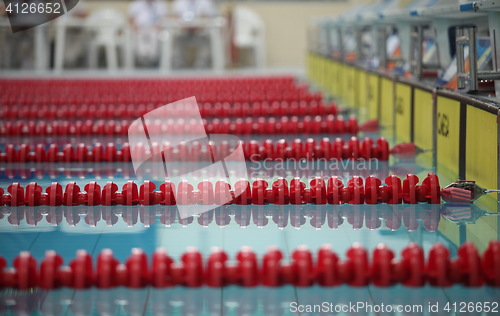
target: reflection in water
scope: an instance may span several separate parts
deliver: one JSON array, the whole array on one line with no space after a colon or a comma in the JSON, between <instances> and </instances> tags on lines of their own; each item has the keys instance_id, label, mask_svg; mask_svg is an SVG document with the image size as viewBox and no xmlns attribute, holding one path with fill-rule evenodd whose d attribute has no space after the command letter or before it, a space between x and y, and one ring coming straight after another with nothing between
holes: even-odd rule
<instances>
[{"instance_id":1,"label":"reflection in water","mask_svg":"<svg viewBox=\"0 0 500 316\"><path fill-rule=\"evenodd\" d=\"M328 161L322 160L314 161L302 160L277 162L271 161L247 162L247 170L250 178L271 179L277 177L289 178L296 177L304 178L341 176L350 177L354 175L365 177L372 175L383 179L389 175L389 167L387 162L374 159L366 160L361 159L356 161L344 160L336 160ZM103 178L110 179L119 178L134 179L135 175L132 162L97 163L87 162L58 162L56 163L18 163L6 164L0 167L0 180L9 180L18 178L25 179L38 179L43 180L48 178L53 179ZM170 168L172 174L184 174L190 170L197 170L200 166L195 162L172 162L168 164L174 167ZM140 176L160 182L163 168L163 164L153 165L159 170L149 170ZM417 171L415 167L408 169L402 163L391 166L392 173L401 174L413 173Z\"/></svg>"},{"instance_id":2,"label":"reflection in water","mask_svg":"<svg viewBox=\"0 0 500 316\"><path fill-rule=\"evenodd\" d=\"M120 288L108 290L91 289L87 290L78 290L64 289L49 291L38 290L30 291L0 291L0 314L13 315L32 315L39 311L41 315L117 315L249 315L280 315L289 314L299 305L320 305L326 302L334 311L327 310L325 315L336 315L335 306L354 304L361 302L367 305L422 305L423 313L411 312L403 315L429 315L427 308L429 304L439 304L441 311L430 315L450 315L442 309L448 301L455 302L463 301L470 302L500 302L500 289L487 287L473 288L466 288L459 286L444 289L435 287L415 288L396 286L383 288L373 287L356 287L342 286L329 288L320 287L297 288L286 286L277 288L265 287L246 288L233 286L224 289L204 287L198 288L175 287L162 289L149 288L141 289L128 289ZM361 308L357 312L343 313L350 315L385 315ZM481 315L481 313L468 313L468 315Z\"/></svg>"},{"instance_id":3,"label":"reflection in water","mask_svg":"<svg viewBox=\"0 0 500 316\"><path fill-rule=\"evenodd\" d=\"M365 178L372 175L384 180L389 174L404 176L410 173L416 174L423 170L411 160L400 160L390 165L385 161L379 161L375 159L361 160L337 160L327 161L323 160L313 161L303 160L246 162L248 175L252 179L271 179L279 177L286 178L298 177L304 179L310 179L316 177L328 178L334 176L350 178L355 175ZM95 163L89 162L34 163L11 163L0 166L0 181L10 184L13 179L36 180L40 181L50 179L58 180L65 179L114 179L118 178L132 179L136 178L133 167L132 162ZM183 162L179 163L171 162L173 174L183 174L188 170L194 170L191 162ZM163 173L153 170L147 170L143 177L156 181L162 181L160 175ZM163 165L154 166L163 171Z\"/></svg>"},{"instance_id":4,"label":"reflection in water","mask_svg":"<svg viewBox=\"0 0 500 316\"><path fill-rule=\"evenodd\" d=\"M441 217L459 224L466 223L473 223L486 213L474 204L457 205L445 204L390 205L386 204L370 205L345 205L233 205L223 206L197 216L180 219L176 206L102 206L50 207L46 206L34 207L0 207L0 224L37 226L42 221L54 226L60 225L64 221L71 226L81 225L96 226L103 221L108 226L112 226L123 220L130 227L137 225L151 226L158 222L164 225L170 226L177 223L184 226L196 223L203 226L216 225L222 227L226 226L233 222L242 227L246 227L253 224L260 228L274 223L280 230L288 225L298 229L304 225L310 225L316 229L327 228L336 229L343 225L348 225L355 229L360 229L364 227L371 229L378 229L384 226L391 230L397 230L403 227L409 231L414 231L421 226L430 232L436 231Z\"/></svg>"}]
</instances>

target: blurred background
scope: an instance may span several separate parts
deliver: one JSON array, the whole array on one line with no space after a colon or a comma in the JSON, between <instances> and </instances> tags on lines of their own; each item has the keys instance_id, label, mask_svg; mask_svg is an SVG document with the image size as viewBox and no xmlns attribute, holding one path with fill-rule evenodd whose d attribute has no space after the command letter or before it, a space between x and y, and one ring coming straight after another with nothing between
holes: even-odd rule
<instances>
[{"instance_id":1,"label":"blurred background","mask_svg":"<svg viewBox=\"0 0 500 316\"><path fill-rule=\"evenodd\" d=\"M99 68L116 69L147 68L167 71L179 69L199 68L216 69L255 67L259 68L270 67L303 68L305 64L307 23L314 17L325 15L334 16L344 12L360 0L340 1L265 1L161 0L113 1L81 0L70 12L40 27L13 34L10 28L4 6L0 8L1 13L0 26L0 70L67 70L87 68L92 69Z\"/></svg>"}]
</instances>

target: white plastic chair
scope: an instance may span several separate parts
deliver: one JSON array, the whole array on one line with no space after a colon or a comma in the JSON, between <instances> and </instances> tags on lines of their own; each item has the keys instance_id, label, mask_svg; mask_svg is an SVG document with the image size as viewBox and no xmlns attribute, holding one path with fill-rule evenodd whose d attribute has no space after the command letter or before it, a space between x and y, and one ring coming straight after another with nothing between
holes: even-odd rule
<instances>
[{"instance_id":1,"label":"white plastic chair","mask_svg":"<svg viewBox=\"0 0 500 316\"><path fill-rule=\"evenodd\" d=\"M105 48L107 66L109 70L114 70L118 69L118 61L117 50L120 49L122 50L125 68L132 68L133 60L132 51L130 43L130 30L126 18L118 11L111 9L101 9L91 14L86 21L87 27L91 32L93 36L91 38L89 48L88 60L90 68L97 68L98 50L101 46Z\"/></svg>"},{"instance_id":2,"label":"white plastic chair","mask_svg":"<svg viewBox=\"0 0 500 316\"><path fill-rule=\"evenodd\" d=\"M264 24L260 17L252 10L241 6L236 6L233 11L234 39L234 45L239 48L250 48L254 50L256 66L260 68L265 66L265 29Z\"/></svg>"}]
</instances>

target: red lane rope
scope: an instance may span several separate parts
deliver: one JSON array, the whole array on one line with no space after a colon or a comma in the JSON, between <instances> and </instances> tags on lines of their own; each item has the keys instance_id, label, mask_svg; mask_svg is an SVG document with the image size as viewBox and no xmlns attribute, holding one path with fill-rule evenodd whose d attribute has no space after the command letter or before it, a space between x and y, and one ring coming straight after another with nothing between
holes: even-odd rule
<instances>
[{"instance_id":1,"label":"red lane rope","mask_svg":"<svg viewBox=\"0 0 500 316\"><path fill-rule=\"evenodd\" d=\"M394 252L385 245L380 245L369 255L368 251L358 244L353 245L346 253L346 258L342 260L328 245L321 247L315 256L305 247L296 248L286 263L284 253L276 248L271 248L259 259L256 253L246 246L238 252L232 262L224 251L215 248L205 261L202 254L193 247L180 256L180 262L176 262L162 249L155 250L150 259L141 249L134 249L126 262L120 263L109 249L103 250L95 260L85 250L79 250L68 266L63 266L63 258L54 251L47 251L45 257L39 264L27 250L14 259L13 268L6 268L6 261L0 257L0 288L14 288L24 290L39 288L49 290L64 287L79 289L94 287L104 289L122 286L133 288L153 287L160 288L175 286L198 287L202 286L219 287L234 285L249 287L260 285L271 287L276 287L290 284L299 287L307 287L315 285L330 287L345 284L358 287L372 284L379 287L386 287L398 284L411 287L421 287L427 284L439 287L447 287L456 284L473 287L486 285L500 287L500 270L497 265L500 260L500 241L491 241L487 249L481 257L473 243L465 243L458 249L456 258L450 258L450 252L443 244L435 243L425 258L424 250L416 244L412 243L402 250L400 259L396 260Z\"/></svg>"},{"instance_id":2,"label":"red lane rope","mask_svg":"<svg viewBox=\"0 0 500 316\"><path fill-rule=\"evenodd\" d=\"M51 119L87 119L94 120L95 118L104 119L135 119L163 105L164 104L128 104L112 105L62 104L64 105L28 105L20 107L0 105L0 118L11 120L20 119L40 119L44 120ZM314 100L309 102L305 101L292 101L294 102L280 101L269 102L265 101L249 103L251 102L234 103L224 102L208 103L208 102L197 105L203 118L229 118L270 116L281 117L287 116L326 115L336 115L340 112L335 103L331 103L328 105L321 101ZM174 117L173 114L181 118L184 113L183 108L178 105L176 110L171 103L169 110L170 117Z\"/></svg>"},{"instance_id":3,"label":"red lane rope","mask_svg":"<svg viewBox=\"0 0 500 316\"><path fill-rule=\"evenodd\" d=\"M114 106L121 105L145 105L154 104L158 106L163 105L196 95L198 103L220 103L267 102L282 101L289 102L312 101L321 102L322 98L321 92L310 92L306 83L296 83L292 76L272 77L211 78L193 79L152 79L148 80L140 79L83 79L43 80L39 79L17 80L0 80L2 91L0 98L0 104L8 106L26 106L36 105L40 106L53 105L59 106L64 105Z\"/></svg>"},{"instance_id":4,"label":"red lane rope","mask_svg":"<svg viewBox=\"0 0 500 316\"><path fill-rule=\"evenodd\" d=\"M220 201L225 201L221 204L257 205L270 204L286 205L315 204L377 204L381 203L396 204L406 203L411 204L423 203L436 204L441 203L441 192L438 178L434 173L429 173L422 183L418 185L419 179L416 175L410 174L402 181L395 175L391 175L385 179L385 185L381 185L383 181L373 176L368 176L364 182L360 176L354 176L348 180L346 187L339 177L333 176L326 181L318 177L310 181L309 187L297 177L289 182L284 179L279 179L271 183L264 180L256 180L251 183L246 180L239 180L232 189L226 181L218 181L214 183L205 180L195 185L182 181L177 186L172 182L168 181L161 184L157 192L154 182L146 181L139 186L133 181L128 181L119 193L117 184L109 182L102 187L94 181L83 185L85 192L74 182L67 184L64 191L61 184L55 182L50 186L44 189L34 181L25 188L18 183L14 183L7 188L7 193L0 187L0 205L17 206L57 206L64 205L68 206L85 205L93 206L98 205L174 205L178 204L187 205L221 205ZM229 200L225 197L232 197L228 203L223 203Z\"/></svg>"},{"instance_id":5,"label":"red lane rope","mask_svg":"<svg viewBox=\"0 0 500 316\"><path fill-rule=\"evenodd\" d=\"M218 119L204 120L204 130L200 131L198 120L191 120L183 122L173 119L165 121L158 120L154 121L145 120L150 134L159 134L178 135L206 133L213 134L231 134L235 135L254 134L357 134L359 130L358 121L353 115L346 120L341 116L329 115L325 116L283 117L278 118L268 117L255 117L239 118L235 120L225 119ZM94 135L128 135L132 120L47 120L34 120L30 121L18 120L0 121L0 136L33 135L39 136Z\"/></svg>"},{"instance_id":6,"label":"red lane rope","mask_svg":"<svg viewBox=\"0 0 500 316\"><path fill-rule=\"evenodd\" d=\"M11 163L38 162L127 162L131 161L131 150L137 157L141 156L145 159L150 156L151 149L155 152L163 152L166 161L211 161L210 153L214 153L218 160L229 156L236 146L224 141L219 144L215 143L208 143L204 145L196 141L190 144L180 144L174 148L167 143L161 144L152 144L153 148L146 148L146 144L138 143L132 149L127 142L118 150L115 144L110 143L105 146L98 143L91 147L81 143L75 146L67 144L60 148L57 144L52 144L47 148L42 144L31 146L27 144L16 145L7 143L4 150L0 150L0 162ZM337 137L333 142L328 138L323 138L319 143L312 139L308 139L304 142L298 138L289 144L284 140L275 141L269 140L259 143L258 141L240 142L245 155L245 159L249 161L300 159L312 160L323 159L327 160L338 159L377 159L381 161L388 161L390 152L389 145L385 138L373 139L365 137L361 142L357 137L352 137L347 142Z\"/></svg>"}]
</instances>

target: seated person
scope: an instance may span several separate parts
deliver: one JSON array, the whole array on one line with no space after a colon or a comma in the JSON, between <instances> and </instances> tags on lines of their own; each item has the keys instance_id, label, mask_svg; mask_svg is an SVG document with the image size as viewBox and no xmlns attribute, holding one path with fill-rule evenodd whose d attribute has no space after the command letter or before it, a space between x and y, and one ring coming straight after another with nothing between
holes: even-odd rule
<instances>
[{"instance_id":1,"label":"seated person","mask_svg":"<svg viewBox=\"0 0 500 316\"><path fill-rule=\"evenodd\" d=\"M137 61L138 64L144 66L153 66L159 63L159 53L158 36L161 29L161 23L167 13L167 9L165 3L159 0L136 0L129 6L129 19L134 35L134 48Z\"/></svg>"},{"instance_id":2,"label":"seated person","mask_svg":"<svg viewBox=\"0 0 500 316\"><path fill-rule=\"evenodd\" d=\"M66 46L64 52L64 64L70 67L85 66L86 60L86 50L88 42L87 34L83 28L70 28L72 27L66 29ZM80 0L77 5L66 14L61 17L63 19L78 19L85 20L88 16L88 11L84 2L84 0Z\"/></svg>"},{"instance_id":3,"label":"seated person","mask_svg":"<svg viewBox=\"0 0 500 316\"><path fill-rule=\"evenodd\" d=\"M173 66L177 68L189 66L188 57L190 51L195 50L196 53L194 63L194 68L205 68L209 66L211 58L210 53L210 41L205 31L197 28L189 28L182 31L174 40ZM214 18L218 13L214 3L210 0L175 0L173 4L173 14L179 19L186 22L192 21L198 18Z\"/></svg>"}]
</instances>

